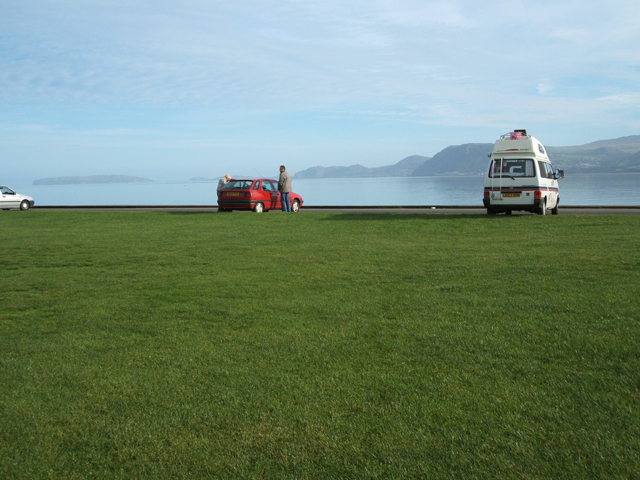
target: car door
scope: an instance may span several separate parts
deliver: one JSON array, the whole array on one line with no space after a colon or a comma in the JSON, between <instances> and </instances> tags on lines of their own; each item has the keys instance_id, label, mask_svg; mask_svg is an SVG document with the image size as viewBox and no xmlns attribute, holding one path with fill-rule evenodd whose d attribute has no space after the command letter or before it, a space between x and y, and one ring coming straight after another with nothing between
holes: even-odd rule
<instances>
[{"instance_id":1,"label":"car door","mask_svg":"<svg viewBox=\"0 0 640 480\"><path fill-rule=\"evenodd\" d=\"M265 210L268 210L271 199L269 194L263 190L262 184L264 183L259 180L256 180L252 188L251 201L252 199L252 206L259 202L263 204Z\"/></svg>"},{"instance_id":2,"label":"car door","mask_svg":"<svg viewBox=\"0 0 640 480\"><path fill-rule=\"evenodd\" d=\"M3 185L0 189L0 206L2 209L15 208L19 207L19 201L18 197L13 190Z\"/></svg>"},{"instance_id":3,"label":"car door","mask_svg":"<svg viewBox=\"0 0 640 480\"><path fill-rule=\"evenodd\" d=\"M271 181L265 179L262 182L262 188L265 194L265 209L273 209L277 208L278 193L271 182Z\"/></svg>"},{"instance_id":4,"label":"car door","mask_svg":"<svg viewBox=\"0 0 640 480\"><path fill-rule=\"evenodd\" d=\"M271 181L273 185L274 189L275 196L277 200L276 201L277 203L276 208L280 209L282 208L281 199L281 194L278 189L278 181L272 179Z\"/></svg>"}]
</instances>

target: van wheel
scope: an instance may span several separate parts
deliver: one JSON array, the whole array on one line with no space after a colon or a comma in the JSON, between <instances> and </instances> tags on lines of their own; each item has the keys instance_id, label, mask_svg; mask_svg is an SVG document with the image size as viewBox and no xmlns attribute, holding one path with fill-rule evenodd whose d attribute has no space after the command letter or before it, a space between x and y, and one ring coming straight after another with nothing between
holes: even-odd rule
<instances>
[{"instance_id":1,"label":"van wheel","mask_svg":"<svg viewBox=\"0 0 640 480\"><path fill-rule=\"evenodd\" d=\"M542 199L544 200L541 200L541 205L537 212L540 215L546 215L546 199Z\"/></svg>"},{"instance_id":2,"label":"van wheel","mask_svg":"<svg viewBox=\"0 0 640 480\"><path fill-rule=\"evenodd\" d=\"M558 209L559 199L556 203L555 207L552 210L551 208L552 215L558 215Z\"/></svg>"},{"instance_id":3,"label":"van wheel","mask_svg":"<svg viewBox=\"0 0 640 480\"><path fill-rule=\"evenodd\" d=\"M505 213L505 215L512 215L512 211L511 210L507 210Z\"/></svg>"},{"instance_id":4,"label":"van wheel","mask_svg":"<svg viewBox=\"0 0 640 480\"><path fill-rule=\"evenodd\" d=\"M495 215L496 213L496 211L495 210L491 208L487 208L487 214L490 215Z\"/></svg>"}]
</instances>

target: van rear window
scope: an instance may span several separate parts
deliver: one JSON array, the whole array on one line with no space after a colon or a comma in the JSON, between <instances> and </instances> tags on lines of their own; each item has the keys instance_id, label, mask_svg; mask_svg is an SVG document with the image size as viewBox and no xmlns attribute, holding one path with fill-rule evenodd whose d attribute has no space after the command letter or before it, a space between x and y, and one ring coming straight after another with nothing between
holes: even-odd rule
<instances>
[{"instance_id":1,"label":"van rear window","mask_svg":"<svg viewBox=\"0 0 640 480\"><path fill-rule=\"evenodd\" d=\"M495 159L492 160L489 172L489 177L493 178L504 177L535 177L534 166L533 159Z\"/></svg>"}]
</instances>

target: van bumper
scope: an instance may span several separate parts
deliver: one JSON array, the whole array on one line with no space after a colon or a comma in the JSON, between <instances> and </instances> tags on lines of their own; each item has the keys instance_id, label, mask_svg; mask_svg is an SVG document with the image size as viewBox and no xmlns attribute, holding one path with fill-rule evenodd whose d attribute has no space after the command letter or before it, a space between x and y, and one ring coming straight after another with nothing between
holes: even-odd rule
<instances>
[{"instance_id":1,"label":"van bumper","mask_svg":"<svg viewBox=\"0 0 640 480\"><path fill-rule=\"evenodd\" d=\"M523 204L513 204L498 202L492 204L490 198L483 198L483 203L484 207L498 213L512 211L519 211L536 212L540 207L541 198L534 198L533 203Z\"/></svg>"}]
</instances>

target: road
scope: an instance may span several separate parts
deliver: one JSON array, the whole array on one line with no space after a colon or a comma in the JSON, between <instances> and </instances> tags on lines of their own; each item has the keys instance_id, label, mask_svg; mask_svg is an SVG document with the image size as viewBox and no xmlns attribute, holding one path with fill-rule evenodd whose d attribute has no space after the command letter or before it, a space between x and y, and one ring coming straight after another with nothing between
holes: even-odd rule
<instances>
[{"instance_id":1,"label":"road","mask_svg":"<svg viewBox=\"0 0 640 480\"><path fill-rule=\"evenodd\" d=\"M439 214L486 214L486 208L477 206L303 206L299 213L325 212L358 213ZM86 211L155 211L188 212L217 212L217 206L209 205L176 206L166 205L133 206L34 206L33 210L63 210ZM559 208L559 214L585 214L592 215L615 214L640 214L640 206L561 206ZM514 212L514 215L531 215L530 213L520 212Z\"/></svg>"}]
</instances>

